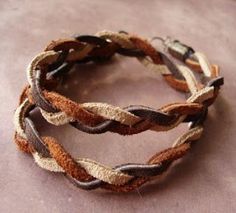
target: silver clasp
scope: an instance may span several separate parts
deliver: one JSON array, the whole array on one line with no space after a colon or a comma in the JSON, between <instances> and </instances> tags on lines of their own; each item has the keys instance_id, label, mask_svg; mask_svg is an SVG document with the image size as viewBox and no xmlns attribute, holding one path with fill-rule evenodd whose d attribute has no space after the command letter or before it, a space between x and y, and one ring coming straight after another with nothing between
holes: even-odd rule
<instances>
[{"instance_id":1,"label":"silver clasp","mask_svg":"<svg viewBox=\"0 0 236 213\"><path fill-rule=\"evenodd\" d=\"M184 44L177 40L174 40L169 37L165 38L166 39L159 37L154 37L150 40L152 41L156 39L160 40L167 49L168 52L174 57L182 61L184 61L191 56L194 52L193 48L192 48L189 46Z\"/></svg>"}]
</instances>

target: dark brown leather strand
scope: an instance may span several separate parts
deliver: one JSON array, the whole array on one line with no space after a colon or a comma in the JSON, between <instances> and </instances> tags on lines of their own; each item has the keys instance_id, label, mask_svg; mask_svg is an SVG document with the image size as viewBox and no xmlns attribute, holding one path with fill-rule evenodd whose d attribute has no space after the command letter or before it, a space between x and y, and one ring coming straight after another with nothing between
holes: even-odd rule
<instances>
[{"instance_id":1,"label":"dark brown leather strand","mask_svg":"<svg viewBox=\"0 0 236 213\"><path fill-rule=\"evenodd\" d=\"M31 144L31 145L34 149L36 151L42 155L44 157L51 157L51 156L48 150L45 146L38 132L34 126L34 125L31 119L27 118L25 118L25 132L28 140Z\"/></svg>"}]
</instances>

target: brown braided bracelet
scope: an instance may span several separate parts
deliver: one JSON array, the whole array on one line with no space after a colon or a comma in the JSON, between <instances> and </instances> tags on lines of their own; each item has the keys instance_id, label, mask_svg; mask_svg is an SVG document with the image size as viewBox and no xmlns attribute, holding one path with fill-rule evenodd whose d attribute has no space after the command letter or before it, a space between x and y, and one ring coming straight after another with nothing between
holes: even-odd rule
<instances>
[{"instance_id":1,"label":"brown braided bracelet","mask_svg":"<svg viewBox=\"0 0 236 213\"><path fill-rule=\"evenodd\" d=\"M31 153L36 163L44 169L54 172L63 172L77 186L83 189L95 189L99 187L119 192L126 192L131 191L165 172L174 161L183 157L189 150L193 141L199 139L203 131L203 123L206 117L208 108L215 100L223 83L223 77L219 77L219 69L217 65L211 65L204 54L195 51L190 47L176 40L166 39L161 39L168 53L172 56L182 61L183 65L177 65L165 54L155 49L148 40L142 38L123 31L118 32L102 31L92 35L78 35L70 39L61 39L51 42L42 53L38 54L30 63L27 69L28 84L21 94L19 107L15 110L14 122L16 131L15 136L15 142L23 152ZM175 89L184 92L190 93L190 97L184 102L172 103L157 109L138 105L134 105L122 108L103 103L75 103L54 90L61 80L73 67L77 63L94 63L110 59L116 53L131 57L136 57L146 68L161 73L168 84ZM176 140L172 147L154 155L144 164L128 163L111 168L89 159L83 158L74 159L53 137L41 137L37 131L30 117L31 112L36 108L40 109L42 116L50 123L56 125L63 125L68 123L80 130L92 134L100 134L108 131L124 135L136 134L147 130L158 131L168 131L183 122L190 122L190 129ZM192 70L201 74L203 78L202 82L197 81Z\"/></svg>"}]
</instances>

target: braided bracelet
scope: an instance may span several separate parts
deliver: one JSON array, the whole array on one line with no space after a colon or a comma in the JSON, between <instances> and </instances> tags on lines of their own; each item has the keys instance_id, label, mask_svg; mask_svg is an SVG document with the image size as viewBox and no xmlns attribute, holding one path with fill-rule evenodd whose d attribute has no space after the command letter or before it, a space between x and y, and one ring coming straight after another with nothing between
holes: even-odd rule
<instances>
[{"instance_id":1,"label":"braided bracelet","mask_svg":"<svg viewBox=\"0 0 236 213\"><path fill-rule=\"evenodd\" d=\"M83 189L95 189L99 187L119 192L126 192L131 191L165 172L176 160L182 158L189 150L193 141L199 139L203 131L203 123L206 117L208 107L215 101L224 78L219 76L219 69L217 65L211 65L204 54L195 51L190 47L178 41L169 39L163 40L164 45L170 55L182 61L186 65L177 65L171 61L167 55L155 49L148 40L142 38L123 31L118 32L102 31L94 35L78 35L70 39L61 39L51 42L42 53L38 54L30 63L27 69L27 76L29 84L25 88L20 97L20 103L14 114L15 134L15 142L23 152L31 153L36 163L42 168L54 172L63 172L77 186ZM168 84L175 89L184 92L190 93L190 97L184 102L172 103L157 109L138 105L134 105L122 108L103 103L77 103L54 91L60 81L72 68L77 63L95 63L99 61L109 60L116 53L124 56L135 57L148 69L160 72ZM69 124L82 131L92 134L100 134L108 131L124 135L136 134L147 130L158 131L168 131L183 122L190 122L190 129L174 142L173 146L152 156L145 164L128 163L111 168L89 159L81 158L74 159L53 137L41 137L30 117L31 111L38 107L43 117L50 123L56 125ZM192 70L203 74L203 82L197 81Z\"/></svg>"}]
</instances>

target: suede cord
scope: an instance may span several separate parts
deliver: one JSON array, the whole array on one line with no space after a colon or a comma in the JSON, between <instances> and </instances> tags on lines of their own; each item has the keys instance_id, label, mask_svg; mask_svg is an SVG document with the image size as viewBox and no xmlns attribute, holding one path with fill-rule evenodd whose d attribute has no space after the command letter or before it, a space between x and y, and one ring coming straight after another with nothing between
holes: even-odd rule
<instances>
[{"instance_id":1,"label":"suede cord","mask_svg":"<svg viewBox=\"0 0 236 213\"><path fill-rule=\"evenodd\" d=\"M42 168L50 171L64 173L69 180L78 187L87 190L102 188L118 192L128 192L136 189L145 183L159 177L177 160L182 158L190 150L192 143L200 138L203 132L203 123L207 116L208 107L213 104L224 81L223 77L219 76L219 66L211 64L203 53L196 52L191 48L179 42L166 41L167 50L171 57L176 57L184 62L184 65L176 65L167 54L158 50L146 39L123 31L113 32L104 30L92 35L77 35L73 38L56 40L49 43L43 52L35 56L28 66L26 72L29 85L25 87L20 96L20 103L14 114L15 135L14 139L20 150L32 154L36 164ZM157 109L139 105L133 105L122 108L105 103L94 102L84 103L77 103L59 94L55 89L61 80L73 67L77 63L94 63L110 59L116 54L131 57L136 57L148 70L160 73L171 87L182 92L190 93L189 98L184 102L171 103ZM174 128L183 122L190 122L189 130L174 141L172 147L155 154L144 164L129 163L116 166L112 168L90 159L73 157L52 137L41 137L30 117L31 111L39 107L42 115L48 122L56 126L68 124L82 131L92 134L101 134L108 131L124 135L137 134L147 130L158 131L167 131ZM203 74L205 81L199 83L192 71ZM181 45L185 48L178 49Z\"/></svg>"}]
</instances>

